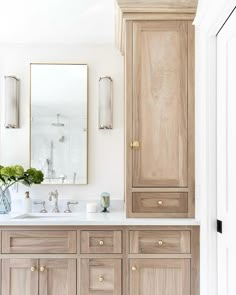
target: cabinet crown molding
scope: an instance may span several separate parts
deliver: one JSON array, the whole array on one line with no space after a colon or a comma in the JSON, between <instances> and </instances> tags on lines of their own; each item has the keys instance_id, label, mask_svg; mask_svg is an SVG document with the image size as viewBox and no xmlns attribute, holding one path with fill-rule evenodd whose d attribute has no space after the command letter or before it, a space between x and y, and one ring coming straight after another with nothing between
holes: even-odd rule
<instances>
[{"instance_id":1,"label":"cabinet crown molding","mask_svg":"<svg viewBox=\"0 0 236 295\"><path fill-rule=\"evenodd\" d=\"M176 10L183 11L181 12L186 12L189 10L190 14L196 12L197 5L198 1L196 0L117 0L118 5L122 11L123 12L169 12L171 11L176 12Z\"/></svg>"}]
</instances>

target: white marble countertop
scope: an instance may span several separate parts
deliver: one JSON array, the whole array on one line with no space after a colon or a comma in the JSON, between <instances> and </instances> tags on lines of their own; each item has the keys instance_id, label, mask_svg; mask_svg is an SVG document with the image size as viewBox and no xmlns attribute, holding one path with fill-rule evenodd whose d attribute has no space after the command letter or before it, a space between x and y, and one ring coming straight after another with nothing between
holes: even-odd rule
<instances>
[{"instance_id":1,"label":"white marble countertop","mask_svg":"<svg viewBox=\"0 0 236 295\"><path fill-rule=\"evenodd\" d=\"M0 226L96 226L96 225L100 226L104 225L105 226L121 226L128 225L126 226L138 225L142 226L143 225L164 225L166 226L171 225L175 226L179 225L185 226L190 225L188 226L200 225L200 221L196 219L178 218L126 218L124 211L116 211L111 213L86 213L82 212L72 213L57 213L53 214L37 213L28 214L17 213L6 215L0 215Z\"/></svg>"}]
</instances>

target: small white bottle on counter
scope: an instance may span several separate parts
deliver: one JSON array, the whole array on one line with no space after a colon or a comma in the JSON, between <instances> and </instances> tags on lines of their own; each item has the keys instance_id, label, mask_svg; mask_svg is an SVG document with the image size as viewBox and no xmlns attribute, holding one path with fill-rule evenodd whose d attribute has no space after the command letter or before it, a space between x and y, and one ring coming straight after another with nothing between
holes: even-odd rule
<instances>
[{"instance_id":1,"label":"small white bottle on counter","mask_svg":"<svg viewBox=\"0 0 236 295\"><path fill-rule=\"evenodd\" d=\"M24 213L32 213L32 202L30 198L29 192L27 192L29 191L25 192L25 197L23 201L23 209Z\"/></svg>"}]
</instances>

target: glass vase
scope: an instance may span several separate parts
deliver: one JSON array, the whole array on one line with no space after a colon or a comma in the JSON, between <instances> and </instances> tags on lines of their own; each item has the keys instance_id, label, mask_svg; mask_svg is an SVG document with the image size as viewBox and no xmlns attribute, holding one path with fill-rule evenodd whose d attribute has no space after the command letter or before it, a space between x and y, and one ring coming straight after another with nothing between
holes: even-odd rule
<instances>
[{"instance_id":1,"label":"glass vase","mask_svg":"<svg viewBox=\"0 0 236 295\"><path fill-rule=\"evenodd\" d=\"M8 214L11 210L11 199L10 192L7 188L7 190L2 190L0 187L0 214Z\"/></svg>"}]
</instances>

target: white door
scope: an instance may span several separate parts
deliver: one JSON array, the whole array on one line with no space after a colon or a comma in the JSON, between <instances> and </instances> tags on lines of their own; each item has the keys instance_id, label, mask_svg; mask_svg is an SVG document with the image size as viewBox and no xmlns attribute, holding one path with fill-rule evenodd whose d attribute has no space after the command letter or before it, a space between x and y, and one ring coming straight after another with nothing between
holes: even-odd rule
<instances>
[{"instance_id":1,"label":"white door","mask_svg":"<svg viewBox=\"0 0 236 295\"><path fill-rule=\"evenodd\" d=\"M223 230L222 234L218 233L217 245L218 249L218 295L236 295L236 12L235 10L217 36L217 209L218 219L222 220Z\"/></svg>"}]
</instances>

